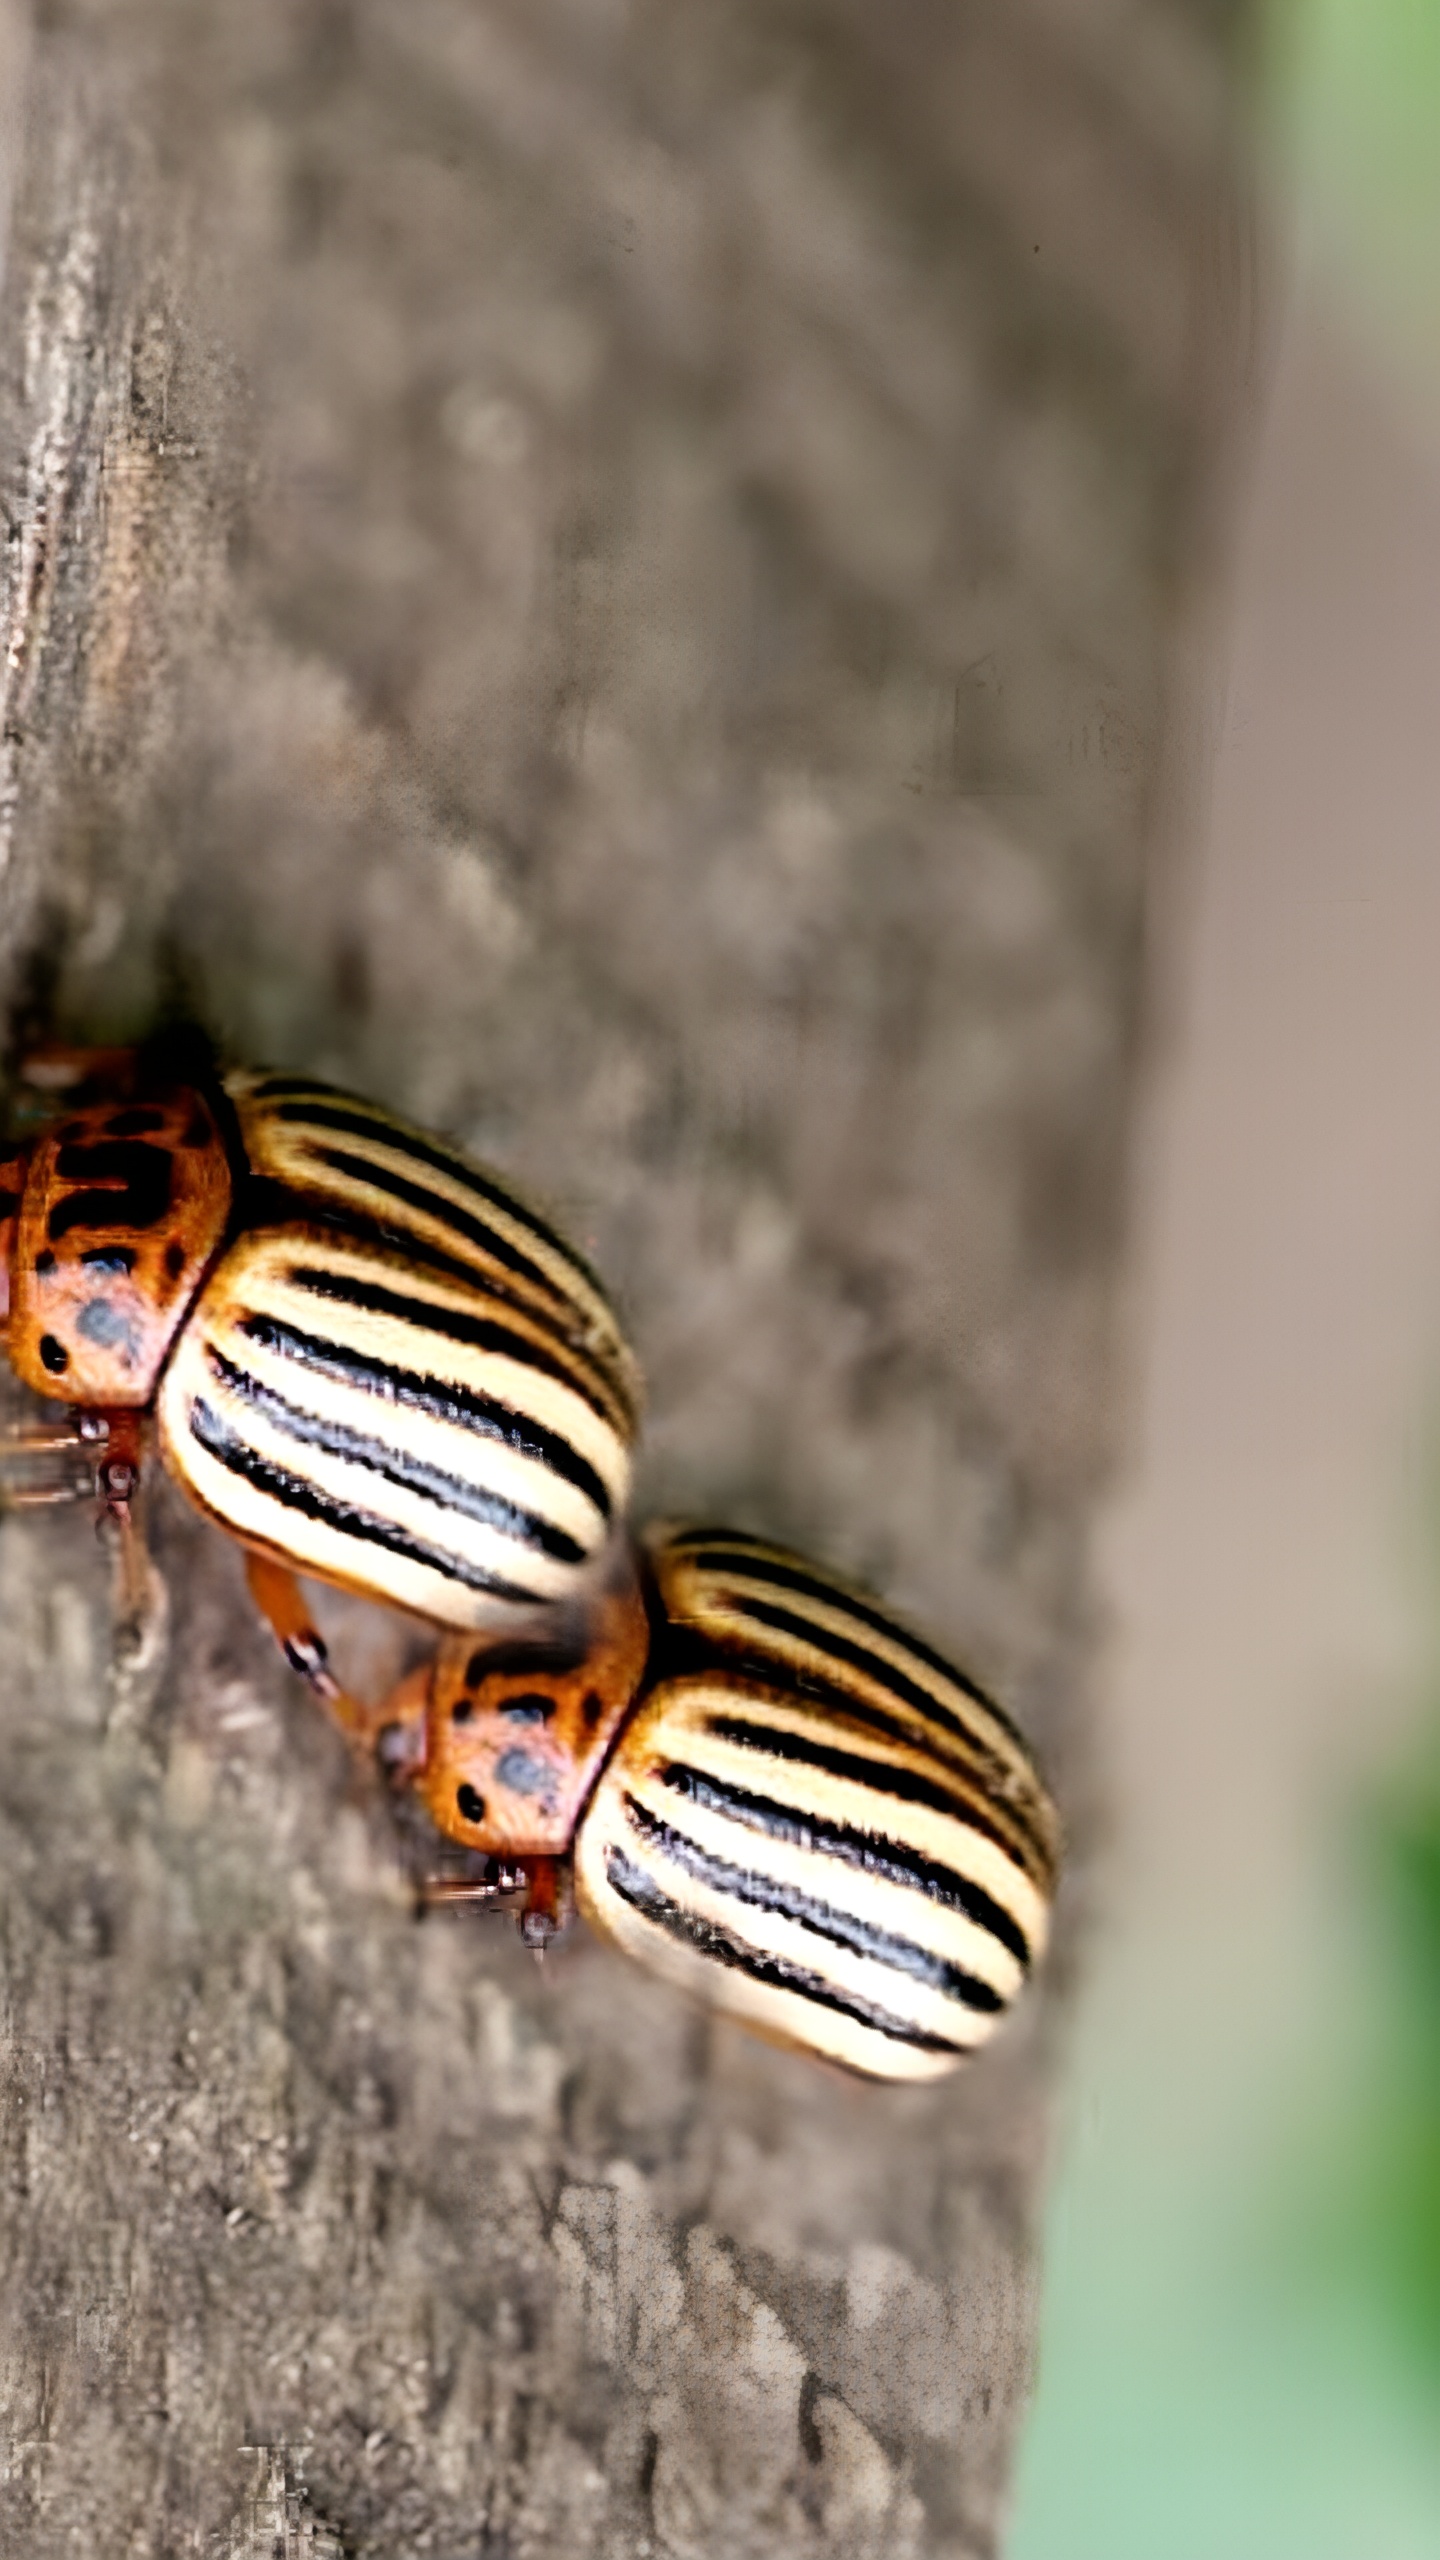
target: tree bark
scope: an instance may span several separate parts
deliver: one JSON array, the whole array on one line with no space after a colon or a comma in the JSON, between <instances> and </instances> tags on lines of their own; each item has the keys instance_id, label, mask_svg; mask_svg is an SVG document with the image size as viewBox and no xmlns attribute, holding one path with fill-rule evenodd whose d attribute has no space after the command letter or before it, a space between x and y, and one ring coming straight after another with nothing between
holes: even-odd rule
<instances>
[{"instance_id":1,"label":"tree bark","mask_svg":"<svg viewBox=\"0 0 1440 2560\"><path fill-rule=\"evenodd\" d=\"M1119 11L848 0L583 8L571 0L69 0L10 43L16 151L4 306L3 972L16 1031L124 1039L183 1007L239 1056L319 1070L446 1130L550 1200L616 1287L651 1383L640 1514L701 1512L783 1536L870 1580L1005 1696L1046 1759L1075 1842L1056 1954L1037 1997L967 2076L925 2092L870 2088L716 2025L575 1931L538 1968L502 1922L412 1915L403 1843L253 1623L234 1551L162 1484L149 1497L157 1592L142 1640L122 1644L84 1513L9 1520L0 1536L0 1807L4 2034L0 2542L7 2552L435 2560L902 2560L993 2552L1033 2348L1044 2117L1093 1837L1086 1539L1116 1446L1125 1198L1168 651L1205 548L1246 354L1224 21L1167 0ZM403 1633L336 1607L336 1641L372 1682L398 1663Z\"/></svg>"}]
</instances>

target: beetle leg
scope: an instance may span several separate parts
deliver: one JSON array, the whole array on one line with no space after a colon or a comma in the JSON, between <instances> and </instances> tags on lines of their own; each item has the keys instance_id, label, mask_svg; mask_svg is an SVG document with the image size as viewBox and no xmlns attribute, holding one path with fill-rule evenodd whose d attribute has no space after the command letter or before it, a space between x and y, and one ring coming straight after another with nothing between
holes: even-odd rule
<instances>
[{"instance_id":1,"label":"beetle leg","mask_svg":"<svg viewBox=\"0 0 1440 2560\"><path fill-rule=\"evenodd\" d=\"M20 1422L7 1427L0 1435L0 1464L12 1451L18 1458L78 1451L91 1445L91 1436L73 1425L69 1427L40 1423Z\"/></svg>"},{"instance_id":2,"label":"beetle leg","mask_svg":"<svg viewBox=\"0 0 1440 2560\"><path fill-rule=\"evenodd\" d=\"M568 1900L564 1867L559 1859L547 1856L526 1860L527 1894L518 1922L522 1940L538 1957L542 1957L551 1940L561 1932L568 1917Z\"/></svg>"},{"instance_id":3,"label":"beetle leg","mask_svg":"<svg viewBox=\"0 0 1440 2560\"><path fill-rule=\"evenodd\" d=\"M329 1667L328 1647L313 1623L294 1571L248 1549L245 1556L246 1577L253 1601L273 1631L288 1663L305 1681L349 1740L368 1749L373 1749L378 1732L396 1716L393 1702L388 1697L380 1707L367 1707L343 1690Z\"/></svg>"},{"instance_id":4,"label":"beetle leg","mask_svg":"<svg viewBox=\"0 0 1440 2560\"><path fill-rule=\"evenodd\" d=\"M403 1677L374 1712L372 1728L374 1755L389 1782L398 1786L411 1785L424 1763L426 1751L426 1717L435 1666L428 1659Z\"/></svg>"},{"instance_id":5,"label":"beetle leg","mask_svg":"<svg viewBox=\"0 0 1440 2560\"><path fill-rule=\"evenodd\" d=\"M85 1436L95 1437L97 1418L104 1424L103 1453L95 1464L94 1481L100 1504L99 1524L113 1523L119 1537L119 1583L124 1617L137 1624L142 1620L148 1600L148 1575L143 1544L133 1511L141 1477L143 1418L137 1410L119 1409L100 1417L83 1417L90 1427Z\"/></svg>"},{"instance_id":6,"label":"beetle leg","mask_svg":"<svg viewBox=\"0 0 1440 2560\"><path fill-rule=\"evenodd\" d=\"M102 1504L102 1515L124 1525L129 1520L140 1480L142 1453L142 1416L137 1412L122 1408L99 1417L104 1426L103 1451L96 1464L95 1485ZM85 1437L94 1436L94 1422Z\"/></svg>"},{"instance_id":7,"label":"beetle leg","mask_svg":"<svg viewBox=\"0 0 1440 2560\"><path fill-rule=\"evenodd\" d=\"M0 1430L0 1511L25 1509L81 1500L95 1493L95 1469L89 1434L71 1424L19 1421ZM76 1462L69 1471L58 1463L68 1458Z\"/></svg>"},{"instance_id":8,"label":"beetle leg","mask_svg":"<svg viewBox=\"0 0 1440 2560\"><path fill-rule=\"evenodd\" d=\"M564 1862L555 1857L539 1856L515 1860L491 1859L489 1874L477 1877L437 1876L423 1881L417 1891L422 1908L494 1904L524 1896L517 1918L522 1940L539 1959L565 1925L570 1913Z\"/></svg>"},{"instance_id":9,"label":"beetle leg","mask_svg":"<svg viewBox=\"0 0 1440 2560\"><path fill-rule=\"evenodd\" d=\"M488 1861L491 1872L484 1876L437 1876L424 1879L416 1889L422 1908L482 1905L511 1900L528 1887L528 1875L524 1866L497 1859Z\"/></svg>"}]
</instances>

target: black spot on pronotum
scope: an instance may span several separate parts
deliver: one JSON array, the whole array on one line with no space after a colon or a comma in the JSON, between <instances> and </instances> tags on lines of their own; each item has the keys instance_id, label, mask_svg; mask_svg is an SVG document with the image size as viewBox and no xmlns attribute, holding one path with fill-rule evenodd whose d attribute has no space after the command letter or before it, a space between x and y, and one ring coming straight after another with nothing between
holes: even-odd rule
<instances>
[{"instance_id":1,"label":"black spot on pronotum","mask_svg":"<svg viewBox=\"0 0 1440 2560\"><path fill-rule=\"evenodd\" d=\"M509 1722L524 1726L543 1724L554 1715L554 1701L539 1692L527 1692L514 1695L500 1703L500 1711Z\"/></svg>"},{"instance_id":2,"label":"black spot on pronotum","mask_svg":"<svg viewBox=\"0 0 1440 2560\"><path fill-rule=\"evenodd\" d=\"M799 2394L797 2418L799 2442L805 2459L812 2464L819 2464L824 2458L824 2440L815 2415L821 2388L818 2373L808 2368L803 2378Z\"/></svg>"},{"instance_id":3,"label":"black spot on pronotum","mask_svg":"<svg viewBox=\"0 0 1440 2560\"><path fill-rule=\"evenodd\" d=\"M179 1277L185 1268L186 1256L184 1246L177 1240L173 1238L166 1248L164 1258L164 1266L167 1273L172 1279Z\"/></svg>"},{"instance_id":4,"label":"black spot on pronotum","mask_svg":"<svg viewBox=\"0 0 1440 2560\"><path fill-rule=\"evenodd\" d=\"M485 1679L523 1674L533 1678L567 1674L577 1669L585 1657L586 1646L582 1640L527 1637L474 1650L465 1667L466 1686L475 1688Z\"/></svg>"},{"instance_id":5,"label":"black spot on pronotum","mask_svg":"<svg viewBox=\"0 0 1440 2560\"><path fill-rule=\"evenodd\" d=\"M585 1695L581 1709L582 1719L587 1728L593 1730L598 1724L604 1712L604 1702L599 1692L592 1688Z\"/></svg>"},{"instance_id":6,"label":"black spot on pronotum","mask_svg":"<svg viewBox=\"0 0 1440 2560\"><path fill-rule=\"evenodd\" d=\"M69 1364L69 1352L51 1333L42 1334L38 1347L41 1362L50 1373L58 1375L65 1371Z\"/></svg>"},{"instance_id":7,"label":"black spot on pronotum","mask_svg":"<svg viewBox=\"0 0 1440 2560\"><path fill-rule=\"evenodd\" d=\"M465 1781L458 1786L456 1796L457 1807L463 1819L475 1825L483 1823L486 1811L485 1800L469 1782Z\"/></svg>"},{"instance_id":8,"label":"black spot on pronotum","mask_svg":"<svg viewBox=\"0 0 1440 2560\"><path fill-rule=\"evenodd\" d=\"M76 1226L123 1227L142 1231L157 1224L169 1209L172 1189L172 1160L168 1151L138 1139L104 1140L89 1145L61 1143L55 1164L60 1182L78 1186L51 1210L47 1225L51 1242L58 1242Z\"/></svg>"},{"instance_id":9,"label":"black spot on pronotum","mask_svg":"<svg viewBox=\"0 0 1440 2560\"><path fill-rule=\"evenodd\" d=\"M46 1275L56 1267L56 1257L52 1250L45 1246L35 1257L34 1268L37 1275Z\"/></svg>"},{"instance_id":10,"label":"black spot on pronotum","mask_svg":"<svg viewBox=\"0 0 1440 2560\"><path fill-rule=\"evenodd\" d=\"M451 1723L460 1724L468 1722L473 1714L474 1701L469 1695L463 1694L455 1700L451 1710Z\"/></svg>"},{"instance_id":11,"label":"black spot on pronotum","mask_svg":"<svg viewBox=\"0 0 1440 2560\"><path fill-rule=\"evenodd\" d=\"M164 1127L164 1113L151 1107L125 1108L110 1117L106 1124L109 1135L118 1138L152 1134Z\"/></svg>"}]
</instances>

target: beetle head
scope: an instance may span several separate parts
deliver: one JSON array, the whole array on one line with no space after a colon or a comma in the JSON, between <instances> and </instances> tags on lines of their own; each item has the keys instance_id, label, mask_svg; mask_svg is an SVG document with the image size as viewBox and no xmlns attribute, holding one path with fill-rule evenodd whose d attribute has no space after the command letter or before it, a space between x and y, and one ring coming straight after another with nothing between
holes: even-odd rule
<instances>
[{"instance_id":1,"label":"beetle head","mask_svg":"<svg viewBox=\"0 0 1440 2560\"><path fill-rule=\"evenodd\" d=\"M461 1636L446 1639L435 1660L427 1705L423 1758L404 1772L438 1830L471 1849L503 1858L563 1856L623 1719L640 1685L649 1645L648 1618L638 1584L628 1563L624 1583L604 1593L574 1641L524 1642L495 1647Z\"/></svg>"}]
</instances>

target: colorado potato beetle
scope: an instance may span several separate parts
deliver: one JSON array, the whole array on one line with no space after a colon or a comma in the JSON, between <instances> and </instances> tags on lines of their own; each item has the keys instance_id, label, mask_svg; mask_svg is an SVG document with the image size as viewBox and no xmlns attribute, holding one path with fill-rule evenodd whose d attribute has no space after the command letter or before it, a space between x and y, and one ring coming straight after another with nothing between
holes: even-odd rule
<instances>
[{"instance_id":1,"label":"colorado potato beetle","mask_svg":"<svg viewBox=\"0 0 1440 2560\"><path fill-rule=\"evenodd\" d=\"M92 1449L101 1502L127 1531L145 1435L152 1425L164 1465L199 1508L245 1546L252 1590L294 1665L345 1716L294 1574L298 1571L466 1632L521 1625L583 1601L624 1514L639 1393L637 1369L601 1285L573 1247L494 1175L386 1111L309 1077L217 1067L158 1043L147 1051L88 1053L33 1069L58 1090L55 1116L0 1163L0 1268L8 1359L27 1387L69 1409L65 1427L12 1432L5 1454L13 1478L34 1460ZM16 1499L59 1498L34 1484Z\"/></svg>"},{"instance_id":2,"label":"colorado potato beetle","mask_svg":"<svg viewBox=\"0 0 1440 2560\"><path fill-rule=\"evenodd\" d=\"M480 1898L519 1890L532 1942L555 1925L567 1859L579 1908L600 1936L763 2035L883 2079L920 2080L946 2072L988 2038L1043 1950L1059 1852L1057 1817L1022 1736L984 1692L871 1598L783 1548L732 1530L652 1530L592 1617L588 1643L485 1647L455 1636L396 1692L378 1746L397 1783L413 1790L440 1832L494 1862L490 1877L439 1887L440 1898Z\"/></svg>"}]
</instances>

